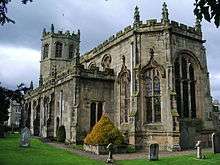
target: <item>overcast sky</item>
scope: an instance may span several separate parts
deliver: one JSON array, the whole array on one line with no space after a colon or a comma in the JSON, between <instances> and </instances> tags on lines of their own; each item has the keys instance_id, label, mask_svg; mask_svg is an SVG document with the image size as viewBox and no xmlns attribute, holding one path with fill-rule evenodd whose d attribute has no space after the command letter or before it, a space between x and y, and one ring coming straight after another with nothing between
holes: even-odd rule
<instances>
[{"instance_id":1,"label":"overcast sky","mask_svg":"<svg viewBox=\"0 0 220 165\"><path fill-rule=\"evenodd\" d=\"M81 52L82 54L91 49L112 35L121 30L125 27L132 24L133 20L133 13L135 5L139 5L140 9L141 20L145 21L145 20L155 18L159 20L161 19L161 15L162 3L165 1L157 0L73 0L34 0L34 2L27 5L22 5L19 0L15 0L8 6L8 15L17 22L14 24L7 24L3 26L0 26L0 81L5 87L14 88L21 82L28 84L32 79L35 85L38 85L40 52L41 42L40 42L42 30L44 27L49 29L52 22L55 26L55 30L64 30L77 31L77 29L81 29ZM220 35L219 30L212 24L202 21L203 36L206 41L208 66L210 74L212 96L220 100L220 45ZM194 25L195 19L193 13L193 6L194 0L165 0L168 5L170 19L192 26Z\"/></svg>"}]
</instances>

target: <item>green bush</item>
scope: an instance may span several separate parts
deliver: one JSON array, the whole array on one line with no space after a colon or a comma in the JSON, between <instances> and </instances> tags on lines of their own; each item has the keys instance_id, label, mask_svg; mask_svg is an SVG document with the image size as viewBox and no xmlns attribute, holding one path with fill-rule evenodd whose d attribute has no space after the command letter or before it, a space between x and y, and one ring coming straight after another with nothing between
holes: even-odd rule
<instances>
[{"instance_id":1,"label":"green bush","mask_svg":"<svg viewBox=\"0 0 220 165\"><path fill-rule=\"evenodd\" d=\"M66 136L65 126L61 125L63 126L61 126L58 128L57 137L57 141L60 142L65 142Z\"/></svg>"},{"instance_id":2,"label":"green bush","mask_svg":"<svg viewBox=\"0 0 220 165\"><path fill-rule=\"evenodd\" d=\"M128 145L127 150L128 153L132 153L136 152L135 146L131 145Z\"/></svg>"},{"instance_id":3,"label":"green bush","mask_svg":"<svg viewBox=\"0 0 220 165\"><path fill-rule=\"evenodd\" d=\"M107 145L110 143L112 143L118 145L122 144L124 141L124 139L121 133L118 129L119 128L115 127L113 123L107 116L103 115L100 120L96 123L92 130L86 137L84 140L85 145L86 144L95 145Z\"/></svg>"}]
</instances>

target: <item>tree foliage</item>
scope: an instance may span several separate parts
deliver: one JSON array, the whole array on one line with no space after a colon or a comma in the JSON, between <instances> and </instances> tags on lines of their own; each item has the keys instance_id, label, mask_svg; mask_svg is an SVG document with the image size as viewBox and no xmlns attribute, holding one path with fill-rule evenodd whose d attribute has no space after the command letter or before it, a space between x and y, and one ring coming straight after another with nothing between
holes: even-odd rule
<instances>
[{"instance_id":1,"label":"tree foliage","mask_svg":"<svg viewBox=\"0 0 220 165\"><path fill-rule=\"evenodd\" d=\"M8 17L7 14L8 10L7 9L8 2L9 3L12 1L10 0L0 0L0 24L3 25L6 23L12 22L10 23L15 23L15 21ZM34 0L22 0L20 1L24 4L28 4L26 3L31 2Z\"/></svg>"},{"instance_id":2,"label":"tree foliage","mask_svg":"<svg viewBox=\"0 0 220 165\"><path fill-rule=\"evenodd\" d=\"M220 19L220 0L194 0L196 1L195 6L194 13L199 20L202 20L203 18L209 22L211 22L212 19L214 19L214 24L215 22L216 27L219 27Z\"/></svg>"},{"instance_id":3,"label":"tree foliage","mask_svg":"<svg viewBox=\"0 0 220 165\"><path fill-rule=\"evenodd\" d=\"M8 90L0 86L0 125L3 125L4 122L8 120L8 109L10 104L10 100L8 96L7 97Z\"/></svg>"},{"instance_id":4,"label":"tree foliage","mask_svg":"<svg viewBox=\"0 0 220 165\"><path fill-rule=\"evenodd\" d=\"M21 106L22 104L22 103L24 95L30 88L28 88L22 83L16 87L18 87L16 90L12 90L5 88L1 86L0 87L0 124L2 124L6 121L8 120L8 109L10 105L10 100L15 100L18 104L19 102Z\"/></svg>"}]
</instances>

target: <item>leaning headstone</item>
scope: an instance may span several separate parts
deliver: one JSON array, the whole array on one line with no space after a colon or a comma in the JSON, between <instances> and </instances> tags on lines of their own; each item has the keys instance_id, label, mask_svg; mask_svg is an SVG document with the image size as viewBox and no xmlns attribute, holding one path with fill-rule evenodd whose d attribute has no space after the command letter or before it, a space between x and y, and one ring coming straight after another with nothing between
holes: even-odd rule
<instances>
[{"instance_id":1,"label":"leaning headstone","mask_svg":"<svg viewBox=\"0 0 220 165\"><path fill-rule=\"evenodd\" d=\"M23 128L21 132L20 145L22 147L29 147L30 145L31 132L30 131L26 126L25 128Z\"/></svg>"},{"instance_id":2,"label":"leaning headstone","mask_svg":"<svg viewBox=\"0 0 220 165\"><path fill-rule=\"evenodd\" d=\"M111 142L110 145L109 143L107 147L108 153L109 151L108 157L106 161L108 163L113 163L113 145Z\"/></svg>"},{"instance_id":3,"label":"leaning headstone","mask_svg":"<svg viewBox=\"0 0 220 165\"><path fill-rule=\"evenodd\" d=\"M196 145L197 151L197 159L202 159L203 158L202 155L202 150L201 141L198 141Z\"/></svg>"},{"instance_id":4,"label":"leaning headstone","mask_svg":"<svg viewBox=\"0 0 220 165\"><path fill-rule=\"evenodd\" d=\"M212 148L214 155L216 153L220 153L220 132L216 133L213 133L212 136Z\"/></svg>"},{"instance_id":5,"label":"leaning headstone","mask_svg":"<svg viewBox=\"0 0 220 165\"><path fill-rule=\"evenodd\" d=\"M159 144L155 143L154 144L150 144L149 148L149 152L148 159L151 160L158 160L159 150Z\"/></svg>"}]
</instances>

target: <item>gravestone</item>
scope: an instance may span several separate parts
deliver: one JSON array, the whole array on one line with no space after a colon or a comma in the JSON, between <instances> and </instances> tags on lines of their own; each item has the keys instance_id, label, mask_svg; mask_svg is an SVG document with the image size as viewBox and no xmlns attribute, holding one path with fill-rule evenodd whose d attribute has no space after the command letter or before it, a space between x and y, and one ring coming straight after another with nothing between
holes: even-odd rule
<instances>
[{"instance_id":1,"label":"gravestone","mask_svg":"<svg viewBox=\"0 0 220 165\"><path fill-rule=\"evenodd\" d=\"M26 126L25 128L23 128L21 132L20 145L22 147L29 147L30 145L31 132L30 131Z\"/></svg>"},{"instance_id":2,"label":"gravestone","mask_svg":"<svg viewBox=\"0 0 220 165\"><path fill-rule=\"evenodd\" d=\"M212 136L212 148L214 155L216 153L220 153L220 132L216 133L213 133Z\"/></svg>"},{"instance_id":3,"label":"gravestone","mask_svg":"<svg viewBox=\"0 0 220 165\"><path fill-rule=\"evenodd\" d=\"M197 159L202 159L203 158L202 155L202 150L201 141L198 141L196 145L197 151Z\"/></svg>"},{"instance_id":4,"label":"gravestone","mask_svg":"<svg viewBox=\"0 0 220 165\"><path fill-rule=\"evenodd\" d=\"M113 145L111 142L110 145L109 143L107 147L106 147L108 151L109 152L108 157L106 161L108 163L113 163Z\"/></svg>"},{"instance_id":5,"label":"gravestone","mask_svg":"<svg viewBox=\"0 0 220 165\"><path fill-rule=\"evenodd\" d=\"M149 148L149 152L148 159L151 160L158 160L159 148L159 144L155 143L154 144L150 144Z\"/></svg>"}]
</instances>

